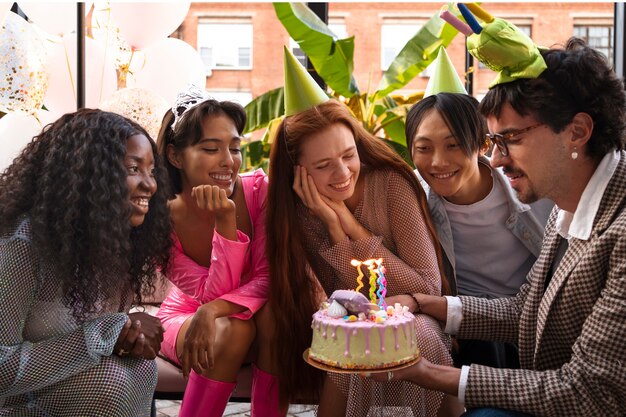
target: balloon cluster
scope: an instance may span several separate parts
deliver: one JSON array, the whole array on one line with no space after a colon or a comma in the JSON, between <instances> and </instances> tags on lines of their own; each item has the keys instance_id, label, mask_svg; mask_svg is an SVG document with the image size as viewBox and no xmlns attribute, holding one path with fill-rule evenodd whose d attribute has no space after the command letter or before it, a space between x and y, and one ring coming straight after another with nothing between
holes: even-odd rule
<instances>
[{"instance_id":1,"label":"balloon cluster","mask_svg":"<svg viewBox=\"0 0 626 417\"><path fill-rule=\"evenodd\" d=\"M85 77L85 103L87 107L98 107L119 113L138 122L152 135L156 137L163 115L178 93L189 84L204 86L206 82L206 69L198 52L184 41L168 37L182 24L190 8L190 1L147 3L104 2L86 2ZM64 113L75 111L77 101L76 74L77 52L76 25L78 8L75 3L52 3L38 2L18 3L27 20L10 11L11 2L0 2L0 75L0 111L7 114L0 118L0 172L8 165L21 147L40 131L44 124L54 120Z\"/></svg>"}]
</instances>

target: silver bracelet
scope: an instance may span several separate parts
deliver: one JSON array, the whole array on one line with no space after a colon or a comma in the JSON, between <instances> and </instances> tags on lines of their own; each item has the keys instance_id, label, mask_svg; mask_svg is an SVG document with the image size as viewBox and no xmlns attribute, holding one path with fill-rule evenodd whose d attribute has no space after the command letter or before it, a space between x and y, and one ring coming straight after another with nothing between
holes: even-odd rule
<instances>
[{"instance_id":1,"label":"silver bracelet","mask_svg":"<svg viewBox=\"0 0 626 417\"><path fill-rule=\"evenodd\" d=\"M420 314L422 310L421 307L421 305L416 296L416 294L412 293L407 293L405 294L409 296L415 301L416 305L416 310L412 313L416 314Z\"/></svg>"}]
</instances>

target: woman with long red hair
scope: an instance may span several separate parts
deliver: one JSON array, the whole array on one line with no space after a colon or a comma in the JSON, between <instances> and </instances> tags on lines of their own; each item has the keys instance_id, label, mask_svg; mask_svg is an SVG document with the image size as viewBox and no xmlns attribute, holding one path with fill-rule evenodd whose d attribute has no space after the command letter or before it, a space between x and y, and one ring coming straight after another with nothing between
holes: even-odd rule
<instances>
[{"instance_id":1,"label":"woman with long red hair","mask_svg":"<svg viewBox=\"0 0 626 417\"><path fill-rule=\"evenodd\" d=\"M440 294L450 292L441 270L441 256L424 193L409 165L382 141L369 134L351 114L347 107L335 100L323 100L312 107L292 113L281 124L271 150L267 216L268 256L271 277L270 302L275 318L276 331L274 352L281 363L279 377L282 401L309 394L302 391L321 383L323 375L302 361L302 354L311 342L311 317L322 301L336 289L354 289L357 275L350 259L383 258L387 273L387 304L399 303L409 307L416 316L418 344L423 356L437 364L452 364L448 343L437 321L419 313L419 307L413 297L414 293ZM418 388L402 382L377 383L351 375L331 373L324 379L318 415L367 415L371 407L389 406L410 408L414 415L437 415L442 403L443 394Z\"/></svg>"}]
</instances>

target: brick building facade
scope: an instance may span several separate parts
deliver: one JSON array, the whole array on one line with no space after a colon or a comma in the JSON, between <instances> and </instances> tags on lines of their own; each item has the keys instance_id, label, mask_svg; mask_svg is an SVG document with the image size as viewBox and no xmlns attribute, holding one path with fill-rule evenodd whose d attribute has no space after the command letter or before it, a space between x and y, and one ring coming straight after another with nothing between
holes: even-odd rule
<instances>
[{"instance_id":1,"label":"brick building facade","mask_svg":"<svg viewBox=\"0 0 626 417\"><path fill-rule=\"evenodd\" d=\"M276 17L271 3L192 3L187 17L176 35L198 49L207 67L206 89L221 99L235 99L245 104L251 99L271 89L282 86L283 80L283 45L296 47ZM387 64L425 21L438 11L443 3L388 3L384 2L350 3L329 3L329 25L339 37L355 35L354 74L360 90L375 90ZM527 32L540 45L548 46L563 42L574 34L589 38L594 45L610 54L613 44L613 3L582 2L578 3L518 3L483 3L483 7L494 15L511 21ZM459 74L464 74L465 62L464 38L460 33L448 48L448 52ZM483 95L493 77L493 72L476 64L474 75L474 96ZM408 84L401 92L408 93L424 89L428 80L427 70Z\"/></svg>"}]
</instances>

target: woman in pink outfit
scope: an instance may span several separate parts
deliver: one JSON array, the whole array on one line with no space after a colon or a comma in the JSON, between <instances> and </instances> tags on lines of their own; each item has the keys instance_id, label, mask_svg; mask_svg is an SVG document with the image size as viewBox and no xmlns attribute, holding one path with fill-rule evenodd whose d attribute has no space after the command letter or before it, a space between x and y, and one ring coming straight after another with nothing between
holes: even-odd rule
<instances>
[{"instance_id":1,"label":"woman in pink outfit","mask_svg":"<svg viewBox=\"0 0 626 417\"><path fill-rule=\"evenodd\" d=\"M266 329L267 315L262 308L267 300L269 281L268 265L265 253L265 199L267 192L267 177L261 169L246 175L238 175L242 160L240 145L247 114L239 104L212 100L204 90L192 86L180 94L171 110L166 113L158 140L158 150L166 161L173 193L169 207L174 229L170 266L165 274L174 285L157 314L166 330L160 352L183 367L183 375L190 376L179 416L221 416L235 384L237 372L250 353L253 342L257 339L256 365L253 365L252 414L258 416L274 416L285 415L278 409L278 388L275 377L269 373L270 364Z\"/></svg>"}]
</instances>

